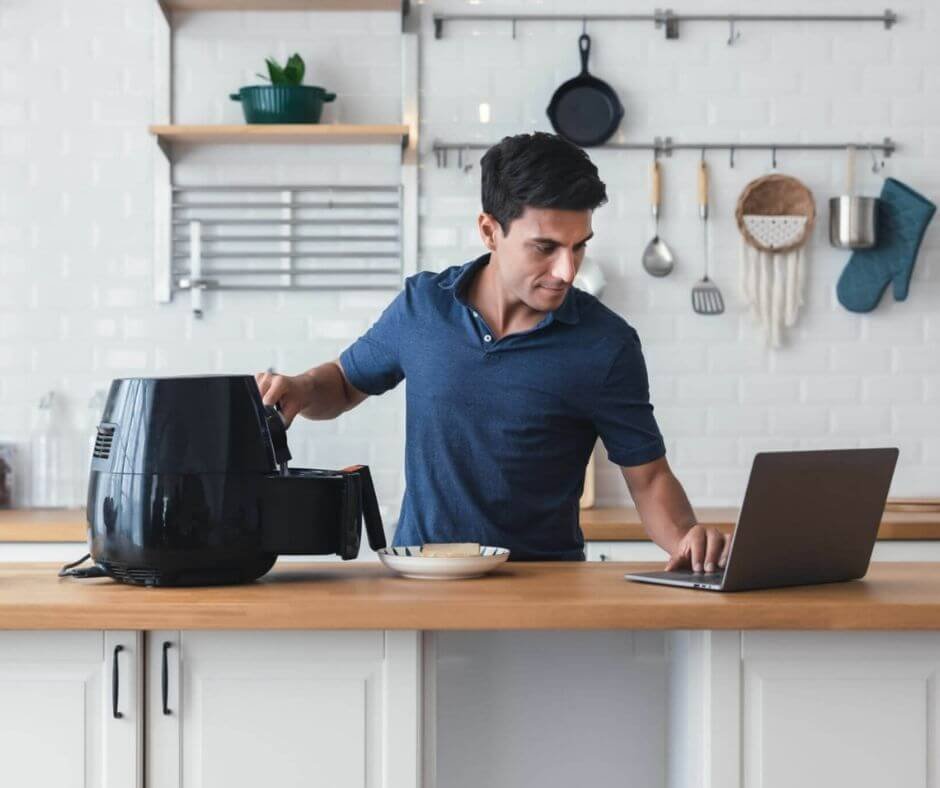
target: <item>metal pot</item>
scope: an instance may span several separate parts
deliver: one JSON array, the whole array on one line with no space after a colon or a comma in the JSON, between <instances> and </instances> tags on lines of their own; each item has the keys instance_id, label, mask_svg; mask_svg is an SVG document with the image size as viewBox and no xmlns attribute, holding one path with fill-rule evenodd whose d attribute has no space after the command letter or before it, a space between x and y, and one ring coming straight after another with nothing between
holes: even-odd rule
<instances>
[{"instance_id":1,"label":"metal pot","mask_svg":"<svg viewBox=\"0 0 940 788\"><path fill-rule=\"evenodd\" d=\"M837 248L854 249L865 249L874 247L877 243L878 229L878 197L843 196L830 198L829 236L831 244Z\"/></svg>"}]
</instances>

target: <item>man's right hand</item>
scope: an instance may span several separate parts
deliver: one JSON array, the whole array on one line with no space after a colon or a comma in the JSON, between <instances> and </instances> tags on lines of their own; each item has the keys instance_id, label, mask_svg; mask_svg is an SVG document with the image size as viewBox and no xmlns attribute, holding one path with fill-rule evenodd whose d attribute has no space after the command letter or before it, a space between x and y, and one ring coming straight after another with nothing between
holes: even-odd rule
<instances>
[{"instance_id":1,"label":"man's right hand","mask_svg":"<svg viewBox=\"0 0 940 788\"><path fill-rule=\"evenodd\" d=\"M279 404L281 414L288 428L296 416L309 405L314 397L314 378L308 374L289 376L268 372L264 372L254 375L265 405L272 405Z\"/></svg>"}]
</instances>

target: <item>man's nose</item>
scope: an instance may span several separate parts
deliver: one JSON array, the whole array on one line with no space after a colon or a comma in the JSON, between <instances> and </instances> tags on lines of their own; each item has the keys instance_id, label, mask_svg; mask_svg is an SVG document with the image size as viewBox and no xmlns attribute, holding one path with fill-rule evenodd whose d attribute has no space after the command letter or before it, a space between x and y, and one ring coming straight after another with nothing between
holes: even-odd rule
<instances>
[{"instance_id":1,"label":"man's nose","mask_svg":"<svg viewBox=\"0 0 940 788\"><path fill-rule=\"evenodd\" d=\"M551 271L553 277L564 282L569 285L572 284L577 272L574 257L574 253L570 250L561 250L554 262Z\"/></svg>"}]
</instances>

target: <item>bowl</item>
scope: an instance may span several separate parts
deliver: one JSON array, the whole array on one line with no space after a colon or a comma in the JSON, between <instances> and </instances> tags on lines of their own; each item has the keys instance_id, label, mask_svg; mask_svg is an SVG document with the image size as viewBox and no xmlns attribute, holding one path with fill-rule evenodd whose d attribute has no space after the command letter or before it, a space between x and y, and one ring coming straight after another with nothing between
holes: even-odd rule
<instances>
[{"instance_id":1,"label":"bowl","mask_svg":"<svg viewBox=\"0 0 940 788\"><path fill-rule=\"evenodd\" d=\"M453 557L421 557L421 546L399 546L383 548L377 551L380 560L385 566L402 576L413 579L442 580L467 579L481 576L491 571L508 559L510 551L506 548L490 546L480 546L480 555Z\"/></svg>"}]
</instances>

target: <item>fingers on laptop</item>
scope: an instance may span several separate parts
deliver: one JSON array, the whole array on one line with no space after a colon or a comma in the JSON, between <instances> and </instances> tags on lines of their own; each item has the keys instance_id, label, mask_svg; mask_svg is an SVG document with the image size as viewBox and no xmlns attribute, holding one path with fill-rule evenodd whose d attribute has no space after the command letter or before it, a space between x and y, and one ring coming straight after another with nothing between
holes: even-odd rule
<instances>
[{"instance_id":1,"label":"fingers on laptop","mask_svg":"<svg viewBox=\"0 0 940 788\"><path fill-rule=\"evenodd\" d=\"M724 568L726 561L730 540L716 528L697 525L688 531L681 541L675 552L671 555L665 567L667 572L689 566L696 572L714 572Z\"/></svg>"}]
</instances>

